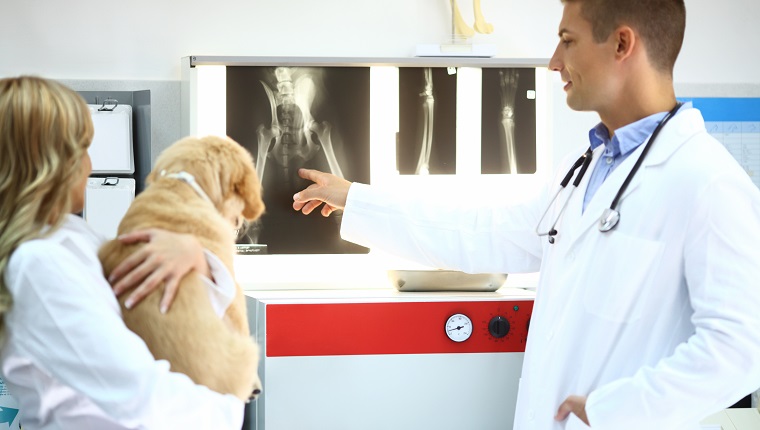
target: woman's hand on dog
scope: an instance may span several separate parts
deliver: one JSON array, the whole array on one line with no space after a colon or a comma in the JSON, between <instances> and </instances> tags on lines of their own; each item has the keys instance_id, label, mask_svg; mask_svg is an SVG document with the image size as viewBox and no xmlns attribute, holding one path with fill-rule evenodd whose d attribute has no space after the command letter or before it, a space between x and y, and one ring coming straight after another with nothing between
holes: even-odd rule
<instances>
[{"instance_id":1,"label":"woman's hand on dog","mask_svg":"<svg viewBox=\"0 0 760 430\"><path fill-rule=\"evenodd\" d=\"M194 236L187 234L181 234L159 229L148 229L132 232L119 236L118 240L126 245L146 241L146 245L140 248L117 266L108 278L117 296L133 288L133 290L125 302L126 308L131 308L156 289L161 283L165 283L165 289L160 304L161 313L167 312L176 295L180 280L193 269L206 276L210 276L210 270L202 246Z\"/></svg>"}]
</instances>

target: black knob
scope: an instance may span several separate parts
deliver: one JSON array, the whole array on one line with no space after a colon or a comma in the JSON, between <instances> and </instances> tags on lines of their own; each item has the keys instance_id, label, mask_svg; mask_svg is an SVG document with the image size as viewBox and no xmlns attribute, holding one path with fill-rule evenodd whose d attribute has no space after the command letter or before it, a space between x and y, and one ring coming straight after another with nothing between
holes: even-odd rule
<instances>
[{"instance_id":1,"label":"black knob","mask_svg":"<svg viewBox=\"0 0 760 430\"><path fill-rule=\"evenodd\" d=\"M510 329L510 325L508 320L501 316L496 316L491 319L488 325L488 328L491 335L496 338L501 338L507 335Z\"/></svg>"}]
</instances>

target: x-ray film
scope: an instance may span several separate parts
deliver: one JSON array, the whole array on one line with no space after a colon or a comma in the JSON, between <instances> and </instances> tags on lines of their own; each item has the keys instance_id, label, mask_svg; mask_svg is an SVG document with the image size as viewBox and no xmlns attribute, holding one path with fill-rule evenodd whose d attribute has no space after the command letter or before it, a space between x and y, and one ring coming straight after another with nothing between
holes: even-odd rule
<instances>
[{"instance_id":1,"label":"x-ray film","mask_svg":"<svg viewBox=\"0 0 760 430\"><path fill-rule=\"evenodd\" d=\"M399 69L399 130L397 144L397 168L400 174L456 174L456 143L457 75L448 73L445 67L431 68L405 67Z\"/></svg>"},{"instance_id":2,"label":"x-ray film","mask_svg":"<svg viewBox=\"0 0 760 430\"><path fill-rule=\"evenodd\" d=\"M306 216L292 209L292 195L311 184L298 176L298 168L307 168L330 172L351 181L369 183L370 173L369 148L369 114L370 70L366 67L296 67L238 66L227 68L227 134L251 152L264 190L265 214L242 233L237 242L241 244L253 243L266 245L268 254L329 254L366 253L368 249L342 240L339 234L341 213L335 213L326 218L318 214Z\"/></svg>"},{"instance_id":3,"label":"x-ray film","mask_svg":"<svg viewBox=\"0 0 760 430\"><path fill-rule=\"evenodd\" d=\"M481 174L508 174L513 173L530 174L536 172L536 117L535 94L535 68L482 68L482 75Z\"/></svg>"}]
</instances>

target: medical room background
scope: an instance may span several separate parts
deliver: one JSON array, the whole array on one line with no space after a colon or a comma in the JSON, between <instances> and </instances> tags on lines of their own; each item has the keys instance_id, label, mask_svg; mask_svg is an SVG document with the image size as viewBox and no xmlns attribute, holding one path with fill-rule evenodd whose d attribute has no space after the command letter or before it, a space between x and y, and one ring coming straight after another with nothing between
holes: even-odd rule
<instances>
[{"instance_id":1,"label":"medical room background","mask_svg":"<svg viewBox=\"0 0 760 430\"><path fill-rule=\"evenodd\" d=\"M149 142L135 155L136 171L147 171L161 151L195 128L188 122L188 108L198 101L187 76L193 56L210 65L212 58L283 59L295 58L349 64L357 59L398 62L429 61L416 55L420 45L449 43L452 31L451 2L447 0L279 0L156 1L138 0L117 3L92 0L71 1L0 1L0 78L29 74L56 79L85 95L107 96L110 92L135 97L133 105L140 130L134 141ZM755 45L760 19L760 2L753 0L686 0L687 21L684 45L673 73L677 98L752 98L756 124L754 156L746 166L756 184L760 184L760 55ZM557 44L562 8L560 0L481 0L482 13L494 29L490 34L475 33L469 42L491 49L494 55L477 61L545 67ZM367 290L378 287L375 281L364 284L336 269L350 266L354 272L376 270L366 263L366 249L350 249L357 255L336 257L329 251L323 258L295 259L288 257L260 260L235 267L245 290L276 290L286 284L288 289L321 290L332 286L344 290ZM539 172L542 176L552 172L568 152L586 144L587 131L598 122L597 114L572 111L567 107L559 73L536 74L535 97L540 105L536 119ZM294 306L303 299L269 291L248 300L252 328L269 305ZM272 422L274 416L295 416L290 409L267 400L269 409L251 413L251 428L288 428ZM334 376L334 370L355 366L346 362L303 361L280 372L314 371ZM308 297L307 302L393 301L384 295L368 299L367 292ZM265 396L303 388L295 383L269 387L265 378L275 378L284 361L273 359L263 376ZM531 274L507 278L508 286L530 289L537 283ZM372 350L387 369L410 365L398 357ZM509 309L530 312L522 296L510 299ZM490 373L462 373L462 381L491 380ZM499 363L513 368L516 379L521 361L506 355ZM464 18L472 22L472 0L462 0ZM464 365L492 365L462 361L462 354L450 354L453 360ZM150 100L139 110L140 93L148 91ZM422 367L431 362L428 354L411 364ZM316 402L310 412L319 413L323 406ZM302 391L304 402L313 402L307 391ZM529 314L521 313L518 320L528 320ZM440 56L432 60L445 67ZM325 259L341 263L324 265ZM341 253L345 243L334 247ZM250 79L258 80L255 69ZM714 118L715 123L731 119ZM360 172L369 181L370 173ZM353 314L343 316L349 321Z\"/></svg>"},{"instance_id":2,"label":"medical room background","mask_svg":"<svg viewBox=\"0 0 760 430\"><path fill-rule=\"evenodd\" d=\"M75 4L56 2L4 2L0 16L0 76L36 74L64 81L79 91L96 90L151 90L152 130L152 158L181 135L178 107L180 100L181 58L190 55L244 56L404 58L414 56L416 45L440 43L451 31L449 2L441 0L319 1L296 0L273 2L236 0L185 2L175 0L159 2L139 0L124 5L85 0ZM750 47L760 15L760 3L747 0L727 0L719 4L706 0L689 0L684 46L674 72L677 95L726 96L760 96L760 58ZM559 0L493 1L482 1L483 13L496 31L490 34L475 34L474 43L495 45L496 57L549 59L556 44L559 18L562 10ZM572 112L565 105L559 75L552 74L552 101L551 144L558 159L577 144L560 137L581 135L595 120L595 115Z\"/></svg>"}]
</instances>

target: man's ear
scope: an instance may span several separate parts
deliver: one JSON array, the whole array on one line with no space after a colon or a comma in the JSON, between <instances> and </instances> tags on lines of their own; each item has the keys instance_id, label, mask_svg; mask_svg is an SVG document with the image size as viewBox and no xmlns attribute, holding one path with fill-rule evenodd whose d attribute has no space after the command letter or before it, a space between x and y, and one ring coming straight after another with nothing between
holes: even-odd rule
<instances>
[{"instance_id":1,"label":"man's ear","mask_svg":"<svg viewBox=\"0 0 760 430\"><path fill-rule=\"evenodd\" d=\"M636 48L639 41L638 36L631 27L623 25L617 28L614 32L616 51L616 58L619 60L624 60L631 56Z\"/></svg>"}]
</instances>

